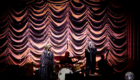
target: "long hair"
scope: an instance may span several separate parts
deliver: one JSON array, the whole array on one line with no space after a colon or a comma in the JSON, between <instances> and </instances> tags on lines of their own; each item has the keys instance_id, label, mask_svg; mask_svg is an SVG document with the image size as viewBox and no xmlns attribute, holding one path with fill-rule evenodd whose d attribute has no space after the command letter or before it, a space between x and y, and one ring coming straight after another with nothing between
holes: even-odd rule
<instances>
[{"instance_id":1,"label":"long hair","mask_svg":"<svg viewBox=\"0 0 140 80\"><path fill-rule=\"evenodd\" d=\"M49 50L51 47L51 45L49 43L45 45L45 50L49 51Z\"/></svg>"},{"instance_id":2,"label":"long hair","mask_svg":"<svg viewBox=\"0 0 140 80\"><path fill-rule=\"evenodd\" d=\"M91 51L88 49L92 48L92 49L96 48L94 43L91 41L90 40L87 44L86 49L89 53Z\"/></svg>"}]
</instances>

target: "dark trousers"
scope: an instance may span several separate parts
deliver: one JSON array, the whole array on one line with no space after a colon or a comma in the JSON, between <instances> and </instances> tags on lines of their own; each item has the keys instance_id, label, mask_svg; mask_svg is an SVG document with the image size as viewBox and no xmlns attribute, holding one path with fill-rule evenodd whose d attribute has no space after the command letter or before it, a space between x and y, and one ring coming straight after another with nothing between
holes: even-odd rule
<instances>
[{"instance_id":1,"label":"dark trousers","mask_svg":"<svg viewBox=\"0 0 140 80\"><path fill-rule=\"evenodd\" d=\"M86 76L87 74L88 76L91 69L91 74L94 74L95 72L95 64L97 63L93 62L91 62L87 64L86 67Z\"/></svg>"}]
</instances>

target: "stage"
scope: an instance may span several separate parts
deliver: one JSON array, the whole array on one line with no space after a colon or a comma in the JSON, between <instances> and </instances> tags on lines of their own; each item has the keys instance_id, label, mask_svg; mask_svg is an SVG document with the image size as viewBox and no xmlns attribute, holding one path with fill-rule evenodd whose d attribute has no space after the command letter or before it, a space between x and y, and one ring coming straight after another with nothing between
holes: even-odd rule
<instances>
[{"instance_id":1,"label":"stage","mask_svg":"<svg viewBox=\"0 0 140 80\"><path fill-rule=\"evenodd\" d=\"M54 60L57 64L62 60L66 61L65 52L69 51L69 56L73 61L77 61L84 72L81 74L75 74L75 71L71 74L66 77L67 80L100 80L126 80L125 74L128 72L134 72L134 80L139 80L140 65L139 67L140 59L140 26L140 11L138 10L140 6L138 0L93 0L0 0L0 80L40 80L40 76L39 69L41 65L41 56L45 49L46 44L51 44L51 51L53 54ZM89 41L92 41L97 49L96 58L96 67L95 74L91 74L87 77L85 74L86 64L91 61L85 61L90 58L85 57L85 52L88 48L87 46ZM58 80L58 73L62 67L58 71L55 76L51 76L53 80ZM99 61L101 60L100 55L104 55L104 61ZM47 61L46 59L42 61ZM92 65L92 62L89 64Z\"/></svg>"}]
</instances>

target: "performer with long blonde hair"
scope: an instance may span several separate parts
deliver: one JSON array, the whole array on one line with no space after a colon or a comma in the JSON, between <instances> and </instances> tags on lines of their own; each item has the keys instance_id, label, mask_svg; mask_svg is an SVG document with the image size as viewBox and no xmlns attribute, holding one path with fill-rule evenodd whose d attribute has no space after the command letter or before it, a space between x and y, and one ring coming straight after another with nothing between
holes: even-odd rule
<instances>
[{"instance_id":1,"label":"performer with long blonde hair","mask_svg":"<svg viewBox=\"0 0 140 80\"><path fill-rule=\"evenodd\" d=\"M53 52L51 50L51 45L49 44L48 43L45 47L45 49L42 54L40 60L40 76L41 80L50 80L51 75L52 77L53 71L54 59Z\"/></svg>"},{"instance_id":2,"label":"performer with long blonde hair","mask_svg":"<svg viewBox=\"0 0 140 80\"><path fill-rule=\"evenodd\" d=\"M85 50L86 64L86 76L88 76L91 69L91 74L94 74L95 72L96 60L97 48L96 48L94 43L91 41L89 41Z\"/></svg>"}]
</instances>

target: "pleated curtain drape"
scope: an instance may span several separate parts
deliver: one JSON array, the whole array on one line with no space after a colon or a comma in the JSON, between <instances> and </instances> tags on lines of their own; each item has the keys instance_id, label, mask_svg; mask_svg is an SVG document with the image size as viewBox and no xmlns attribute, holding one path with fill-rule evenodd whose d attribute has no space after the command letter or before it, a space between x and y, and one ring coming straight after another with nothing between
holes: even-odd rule
<instances>
[{"instance_id":1,"label":"pleated curtain drape","mask_svg":"<svg viewBox=\"0 0 140 80\"><path fill-rule=\"evenodd\" d=\"M97 55L106 54L108 49L110 49L107 58L109 64L113 67L116 72L122 72L128 68L128 61L135 58L135 45L138 45L134 40L139 41L135 37L139 36L135 33L136 28L133 28L133 21L127 19L131 19L131 17L128 18L127 11L124 6L122 2L116 1L108 2L108 0L104 0L100 2L94 2L83 0L71 0L67 2L60 4L55 4L49 3L43 0L20 0L20 2L10 3L6 3L9 5L5 7L7 7L0 16L0 63L19 65L22 66L28 62L33 62L34 67L39 67L40 57L45 45L49 42L52 46L52 50L55 56L64 56L65 51L69 51L71 57L76 56L80 56L85 57L85 50L88 40L92 40L95 44L97 48ZM85 58L80 60L85 64Z\"/></svg>"}]
</instances>

